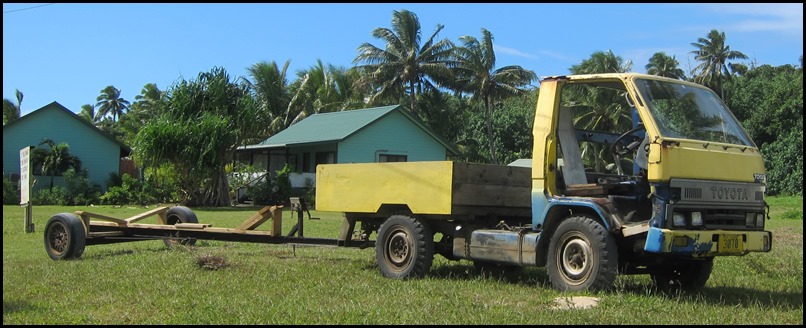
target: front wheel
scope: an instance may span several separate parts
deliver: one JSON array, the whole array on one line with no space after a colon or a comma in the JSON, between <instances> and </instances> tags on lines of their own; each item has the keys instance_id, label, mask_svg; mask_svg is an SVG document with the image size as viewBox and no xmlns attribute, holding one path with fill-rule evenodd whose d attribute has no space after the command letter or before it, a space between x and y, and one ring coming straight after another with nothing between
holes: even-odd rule
<instances>
[{"instance_id":1,"label":"front wheel","mask_svg":"<svg viewBox=\"0 0 806 328\"><path fill-rule=\"evenodd\" d=\"M663 291L693 291L703 288L709 278L713 268L713 258L708 258L704 260L683 260L677 261L668 266L656 267L650 273L651 278L655 287Z\"/></svg>"},{"instance_id":2,"label":"front wheel","mask_svg":"<svg viewBox=\"0 0 806 328\"><path fill-rule=\"evenodd\" d=\"M393 215L380 226L375 247L377 263L383 276L390 278L401 279L424 276L429 272L433 261L434 254L433 235L427 225L414 218L402 215Z\"/></svg>"},{"instance_id":3,"label":"front wheel","mask_svg":"<svg viewBox=\"0 0 806 328\"><path fill-rule=\"evenodd\" d=\"M54 260L63 260L79 258L83 254L86 244L86 234L84 226L80 219L76 215L69 213L62 213L52 216L46 225L44 235L44 240L45 248L49 256Z\"/></svg>"},{"instance_id":4,"label":"front wheel","mask_svg":"<svg viewBox=\"0 0 806 328\"><path fill-rule=\"evenodd\" d=\"M565 218L551 237L548 253L547 268L549 278L554 288L561 291L602 290L610 289L618 271L618 257L616 245L612 237L602 224L587 215L578 215Z\"/></svg>"}]
</instances>

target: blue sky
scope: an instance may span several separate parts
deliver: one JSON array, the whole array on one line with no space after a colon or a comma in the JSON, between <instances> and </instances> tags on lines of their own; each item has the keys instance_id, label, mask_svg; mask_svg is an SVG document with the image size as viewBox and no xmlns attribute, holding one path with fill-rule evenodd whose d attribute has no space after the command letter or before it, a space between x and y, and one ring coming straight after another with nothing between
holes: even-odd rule
<instances>
[{"instance_id":1,"label":"blue sky","mask_svg":"<svg viewBox=\"0 0 806 328\"><path fill-rule=\"evenodd\" d=\"M542 76L568 74L570 67L588 58L596 51L610 51L633 63L633 72L645 72L644 66L653 53L662 51L675 56L686 72L697 65L690 53L694 48L691 44L715 29L725 32L729 47L744 53L758 65L798 65L803 52L803 4L598 4L588 3L566 4L450 4L428 3L330 4L143 4L129 3L107 4L73 4L3 3L3 97L15 101L15 88L23 92L22 116L55 100L77 113L83 104L93 104L103 88L111 84L122 91L122 97L132 102L146 83L155 83L163 91L182 78L189 80L217 66L225 68L230 75L248 77L246 68L261 61L275 61L280 65L290 59L289 72L313 66L319 58L326 64L351 67L359 45L365 42L384 48L370 33L377 27L391 27L392 11L405 9L416 13L420 19L423 40L433 33L437 24L445 26L438 36L457 42L460 36L469 35L479 38L483 27L493 34L498 66L520 65Z\"/></svg>"}]
</instances>

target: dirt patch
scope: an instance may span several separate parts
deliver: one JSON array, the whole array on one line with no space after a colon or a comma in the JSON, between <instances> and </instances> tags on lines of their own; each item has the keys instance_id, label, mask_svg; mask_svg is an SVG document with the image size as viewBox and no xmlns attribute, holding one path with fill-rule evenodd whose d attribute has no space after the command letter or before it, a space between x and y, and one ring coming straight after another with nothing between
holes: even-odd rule
<instances>
[{"instance_id":1,"label":"dirt patch","mask_svg":"<svg viewBox=\"0 0 806 328\"><path fill-rule=\"evenodd\" d=\"M555 299L555 304L552 309L562 310L579 309L585 309L594 307L598 305L599 298L593 297L578 296L576 297L559 297Z\"/></svg>"}]
</instances>

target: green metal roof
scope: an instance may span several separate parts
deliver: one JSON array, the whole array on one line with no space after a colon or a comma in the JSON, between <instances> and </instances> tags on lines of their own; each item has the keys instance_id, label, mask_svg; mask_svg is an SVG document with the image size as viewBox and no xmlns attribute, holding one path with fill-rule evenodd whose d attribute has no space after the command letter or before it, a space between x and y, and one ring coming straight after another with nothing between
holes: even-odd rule
<instances>
[{"instance_id":1,"label":"green metal roof","mask_svg":"<svg viewBox=\"0 0 806 328\"><path fill-rule=\"evenodd\" d=\"M258 144L242 146L238 149L285 148L283 147L334 142L340 142L396 110L403 114L453 153L458 154L456 149L428 128L419 120L398 105L335 112L315 114L302 120Z\"/></svg>"}]
</instances>

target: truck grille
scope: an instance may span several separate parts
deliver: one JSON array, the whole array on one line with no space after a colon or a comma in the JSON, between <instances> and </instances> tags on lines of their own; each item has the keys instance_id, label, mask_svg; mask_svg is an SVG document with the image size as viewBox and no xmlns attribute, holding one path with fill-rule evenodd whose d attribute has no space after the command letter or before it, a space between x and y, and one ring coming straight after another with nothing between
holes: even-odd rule
<instances>
[{"instance_id":1,"label":"truck grille","mask_svg":"<svg viewBox=\"0 0 806 328\"><path fill-rule=\"evenodd\" d=\"M745 226L745 211L741 210L723 209L709 209L704 214L704 222L706 229L736 229L743 230L749 228Z\"/></svg>"}]
</instances>

